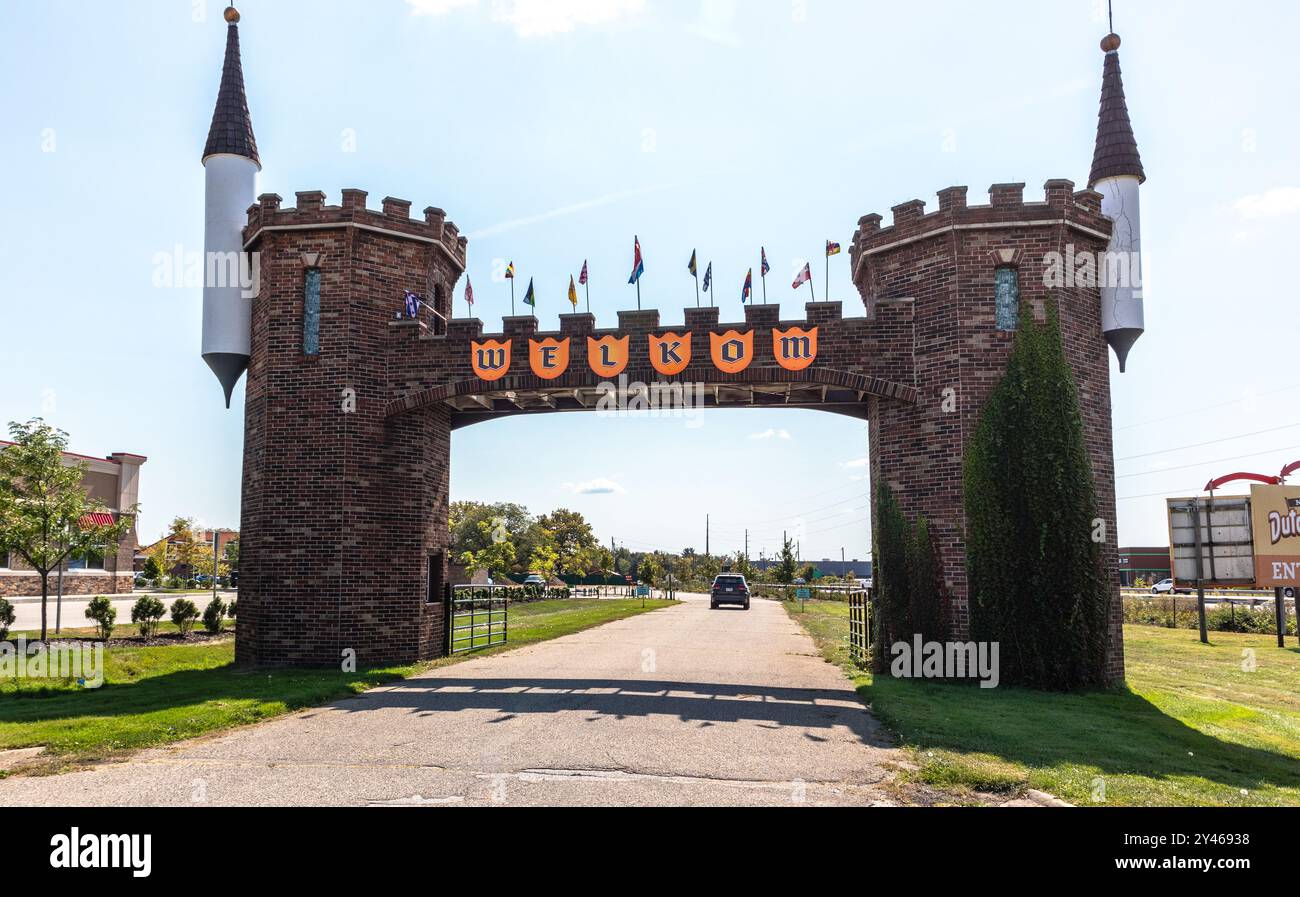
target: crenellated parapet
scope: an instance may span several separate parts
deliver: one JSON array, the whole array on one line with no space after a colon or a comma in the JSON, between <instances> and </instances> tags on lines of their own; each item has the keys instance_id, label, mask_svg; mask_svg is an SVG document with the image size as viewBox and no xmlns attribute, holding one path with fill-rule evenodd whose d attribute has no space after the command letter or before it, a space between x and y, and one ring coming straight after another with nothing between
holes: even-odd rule
<instances>
[{"instance_id":1,"label":"crenellated parapet","mask_svg":"<svg viewBox=\"0 0 1300 897\"><path fill-rule=\"evenodd\" d=\"M367 191L343 189L340 205L326 205L326 193L319 190L296 193L296 206L283 208L283 198L276 194L263 194L247 212L247 223L244 233L246 248L253 249L264 233L299 230L355 227L373 232L439 246L459 272L465 269L468 238L461 235L458 226L447 219L445 211L435 207L425 208L422 219L411 218L411 202L390 197L383 199L380 210L367 208Z\"/></svg>"}]
</instances>

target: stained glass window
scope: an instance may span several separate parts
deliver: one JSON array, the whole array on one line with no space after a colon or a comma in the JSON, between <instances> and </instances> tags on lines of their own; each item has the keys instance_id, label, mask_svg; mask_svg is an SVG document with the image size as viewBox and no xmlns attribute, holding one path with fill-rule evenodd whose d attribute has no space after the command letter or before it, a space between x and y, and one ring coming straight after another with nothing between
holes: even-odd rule
<instances>
[{"instance_id":1,"label":"stained glass window","mask_svg":"<svg viewBox=\"0 0 1300 897\"><path fill-rule=\"evenodd\" d=\"M311 268L306 270L304 296L303 339L303 351L305 355L320 355L321 283L321 273L319 268Z\"/></svg>"},{"instance_id":2,"label":"stained glass window","mask_svg":"<svg viewBox=\"0 0 1300 897\"><path fill-rule=\"evenodd\" d=\"M1018 269L1011 267L997 268L995 275L996 325L999 331L1017 331L1020 311L1020 289Z\"/></svg>"}]
</instances>

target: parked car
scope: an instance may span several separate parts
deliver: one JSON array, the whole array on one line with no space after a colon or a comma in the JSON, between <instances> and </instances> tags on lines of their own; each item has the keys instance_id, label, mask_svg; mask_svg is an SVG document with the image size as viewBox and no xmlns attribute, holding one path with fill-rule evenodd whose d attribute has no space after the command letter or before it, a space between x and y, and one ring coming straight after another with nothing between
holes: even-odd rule
<instances>
[{"instance_id":1,"label":"parked car","mask_svg":"<svg viewBox=\"0 0 1300 897\"><path fill-rule=\"evenodd\" d=\"M539 575L535 574L530 574L525 580L523 584L524 587L535 587L541 589L545 589L547 586L547 581Z\"/></svg>"},{"instance_id":2,"label":"parked car","mask_svg":"<svg viewBox=\"0 0 1300 897\"><path fill-rule=\"evenodd\" d=\"M1153 586L1151 590L1152 595L1159 595L1178 594L1187 595L1192 593L1191 589L1176 588L1174 579L1165 579Z\"/></svg>"},{"instance_id":3,"label":"parked car","mask_svg":"<svg viewBox=\"0 0 1300 897\"><path fill-rule=\"evenodd\" d=\"M716 577L711 589L711 609L716 609L724 604L740 605L746 610L750 610L750 590L744 575L724 574Z\"/></svg>"}]
</instances>

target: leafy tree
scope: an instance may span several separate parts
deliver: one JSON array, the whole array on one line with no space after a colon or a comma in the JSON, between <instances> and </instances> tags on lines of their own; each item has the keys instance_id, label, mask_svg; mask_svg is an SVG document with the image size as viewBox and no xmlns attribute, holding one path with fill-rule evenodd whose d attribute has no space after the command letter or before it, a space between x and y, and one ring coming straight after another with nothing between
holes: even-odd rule
<instances>
[{"instance_id":1,"label":"leafy tree","mask_svg":"<svg viewBox=\"0 0 1300 897\"><path fill-rule=\"evenodd\" d=\"M712 556L701 556L695 563L696 574L699 579L711 583L721 571L721 563L719 559Z\"/></svg>"},{"instance_id":2,"label":"leafy tree","mask_svg":"<svg viewBox=\"0 0 1300 897\"><path fill-rule=\"evenodd\" d=\"M234 570L238 570L239 565L240 547L240 539L234 539L227 543L224 554L226 563L229 569Z\"/></svg>"},{"instance_id":3,"label":"leafy tree","mask_svg":"<svg viewBox=\"0 0 1300 897\"><path fill-rule=\"evenodd\" d=\"M889 647L900 640L909 641L915 632L910 618L911 590L908 559L912 531L888 484L882 482L877 489L873 579L876 609L874 658L877 672L887 672L890 656Z\"/></svg>"},{"instance_id":4,"label":"leafy tree","mask_svg":"<svg viewBox=\"0 0 1300 897\"><path fill-rule=\"evenodd\" d=\"M195 534L195 523L193 519L177 517L172 522L163 544L167 546L168 570L174 574L180 575L187 581L192 581L205 562L211 567L211 548L208 544L198 541Z\"/></svg>"},{"instance_id":5,"label":"leafy tree","mask_svg":"<svg viewBox=\"0 0 1300 897\"><path fill-rule=\"evenodd\" d=\"M556 575L559 561L559 555L555 548L550 545L540 544L535 547L530 555L527 573L535 573L548 581Z\"/></svg>"},{"instance_id":6,"label":"leafy tree","mask_svg":"<svg viewBox=\"0 0 1300 897\"><path fill-rule=\"evenodd\" d=\"M1101 564L1101 545L1093 538L1097 504L1073 375L1063 352L1057 309L1049 296L1046 324L1038 324L1026 304L1007 372L990 394L968 451L964 471L967 526L967 557L972 633L977 640L1001 642L1002 681L1052 690L1103 684L1110 598Z\"/></svg>"},{"instance_id":7,"label":"leafy tree","mask_svg":"<svg viewBox=\"0 0 1300 897\"><path fill-rule=\"evenodd\" d=\"M203 613L202 620L206 631L211 634L220 634L223 622L227 607L219 597L214 597L207 605Z\"/></svg>"},{"instance_id":8,"label":"leafy tree","mask_svg":"<svg viewBox=\"0 0 1300 897\"><path fill-rule=\"evenodd\" d=\"M783 544L779 560L775 567L771 568L771 574L775 582L787 584L792 583L797 573L797 560L794 549L794 544L793 540L785 539Z\"/></svg>"},{"instance_id":9,"label":"leafy tree","mask_svg":"<svg viewBox=\"0 0 1300 897\"><path fill-rule=\"evenodd\" d=\"M518 546L533 522L526 508L515 503L500 503L490 504L463 501L453 503L450 508L449 520L453 548L460 552L478 552L507 538Z\"/></svg>"},{"instance_id":10,"label":"leafy tree","mask_svg":"<svg viewBox=\"0 0 1300 897\"><path fill-rule=\"evenodd\" d=\"M557 571L567 574L582 574L581 560L584 552L597 547L598 543L591 526L585 519L581 513L565 509L560 509L539 519L538 524L548 535L557 557Z\"/></svg>"},{"instance_id":11,"label":"leafy tree","mask_svg":"<svg viewBox=\"0 0 1300 897\"><path fill-rule=\"evenodd\" d=\"M141 636L146 639L150 639L156 634L159 622L167 610L161 601L154 596L146 595L140 597L135 603L132 609L132 623L138 625Z\"/></svg>"},{"instance_id":12,"label":"leafy tree","mask_svg":"<svg viewBox=\"0 0 1300 897\"><path fill-rule=\"evenodd\" d=\"M754 568L746 555L742 552L738 552L732 564L733 571L751 581L755 580L755 573Z\"/></svg>"},{"instance_id":13,"label":"leafy tree","mask_svg":"<svg viewBox=\"0 0 1300 897\"><path fill-rule=\"evenodd\" d=\"M6 599L0 598L0 641L7 641L9 631L16 619L16 614L13 605Z\"/></svg>"},{"instance_id":14,"label":"leafy tree","mask_svg":"<svg viewBox=\"0 0 1300 897\"><path fill-rule=\"evenodd\" d=\"M642 583L655 587L663 577L665 572L662 564L653 554L645 556L638 568L638 577Z\"/></svg>"},{"instance_id":15,"label":"leafy tree","mask_svg":"<svg viewBox=\"0 0 1300 897\"><path fill-rule=\"evenodd\" d=\"M171 620L178 628L182 637L188 636L199 618L200 613L195 603L188 599L182 598L175 601L171 608Z\"/></svg>"},{"instance_id":16,"label":"leafy tree","mask_svg":"<svg viewBox=\"0 0 1300 897\"><path fill-rule=\"evenodd\" d=\"M928 520L923 515L917 523L913 537L909 544L909 581L910 593L909 612L913 629L927 642L942 642L946 640L946 628L943 617L946 589L938 556Z\"/></svg>"},{"instance_id":17,"label":"leafy tree","mask_svg":"<svg viewBox=\"0 0 1300 897\"><path fill-rule=\"evenodd\" d=\"M95 622L98 634L102 641L107 641L112 637L117 611L109 598L100 596L91 601L84 612L87 619Z\"/></svg>"},{"instance_id":18,"label":"leafy tree","mask_svg":"<svg viewBox=\"0 0 1300 897\"><path fill-rule=\"evenodd\" d=\"M803 567L798 573L797 578L801 578L807 583L813 583L817 578L817 573L816 569L811 563Z\"/></svg>"},{"instance_id":19,"label":"leafy tree","mask_svg":"<svg viewBox=\"0 0 1300 897\"><path fill-rule=\"evenodd\" d=\"M164 573L157 560L153 555L147 557L143 566L142 573L149 581L156 583L163 577Z\"/></svg>"},{"instance_id":20,"label":"leafy tree","mask_svg":"<svg viewBox=\"0 0 1300 897\"><path fill-rule=\"evenodd\" d=\"M94 523L89 515L108 512L102 504L91 499L83 484L86 464L66 465L63 454L68 448L68 435L37 418L25 424L11 422L9 430L14 444L0 449L0 551L8 550L22 558L41 580L41 641L47 638L49 576L70 558L103 552L116 545L129 531L139 508L122 509L122 517L108 525Z\"/></svg>"},{"instance_id":21,"label":"leafy tree","mask_svg":"<svg viewBox=\"0 0 1300 897\"><path fill-rule=\"evenodd\" d=\"M508 573L516 565L517 555L514 543L508 538L501 541L494 541L493 535L497 532L497 527L492 520L483 519L478 522L480 533L471 540L472 544L480 544L485 546L477 550L465 550L461 556L461 562L471 574L485 571L491 576Z\"/></svg>"}]
</instances>

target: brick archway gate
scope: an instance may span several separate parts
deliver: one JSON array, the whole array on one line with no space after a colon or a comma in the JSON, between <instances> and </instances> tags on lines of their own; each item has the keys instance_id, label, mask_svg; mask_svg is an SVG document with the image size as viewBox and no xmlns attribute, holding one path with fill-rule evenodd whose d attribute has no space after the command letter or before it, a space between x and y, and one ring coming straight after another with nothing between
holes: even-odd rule
<instances>
[{"instance_id":1,"label":"brick archway gate","mask_svg":"<svg viewBox=\"0 0 1300 897\"><path fill-rule=\"evenodd\" d=\"M1041 315L1051 254L1104 253L1113 227L1094 191L1075 191L1070 181L1048 181L1044 202L1024 202L1022 184L994 186L988 205L967 206L965 187L942 191L938 210L927 215L919 199L894 208L891 227L876 214L862 218L851 249L854 281L872 314L845 318L841 302L808 303L798 318L782 318L779 305L749 306L743 322L722 323L717 308L686 308L684 325L661 326L658 311L620 312L618 328L599 331L592 315L563 315L559 332L539 332L537 318L507 318L502 333L487 334L479 320L449 320L451 292L464 270L467 241L437 208L412 221L409 202L385 198L381 210L369 210L362 191L344 190L341 206L327 206L320 192L299 193L296 208L281 208L281 197L266 194L249 211L246 248L260 253L261 293L254 303L246 411L238 661L246 665L335 665L348 649L363 663L415 661L445 653L440 583L446 570L451 434L455 429L498 417L591 410L604 379L588 365L588 338L628 337L628 381L699 385L707 407L777 406L818 409L867 419L872 483L889 482L906 514L930 518L950 591L949 624L959 638L969 629L963 532L962 459L981 407L1005 367L1015 333L998 327L1008 301L1033 303ZM1108 524L1104 558L1114 591L1108 673L1115 682L1123 676L1122 613L1119 604L1108 352L1096 287L1054 288L1078 389L1100 510ZM818 331L817 359L802 371L778 365L772 330ZM710 356L710 336L735 332L753 336L752 356L743 372L724 373ZM692 357L683 369L668 377L652 368L651 340L669 333L691 336ZM568 365L555 377L543 380L531 370L529 343L546 339L567 341ZM510 371L486 383L472 368L474 347L509 342ZM422 322L393 320L405 289L431 297L437 314Z\"/></svg>"}]
</instances>

